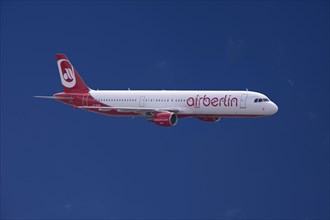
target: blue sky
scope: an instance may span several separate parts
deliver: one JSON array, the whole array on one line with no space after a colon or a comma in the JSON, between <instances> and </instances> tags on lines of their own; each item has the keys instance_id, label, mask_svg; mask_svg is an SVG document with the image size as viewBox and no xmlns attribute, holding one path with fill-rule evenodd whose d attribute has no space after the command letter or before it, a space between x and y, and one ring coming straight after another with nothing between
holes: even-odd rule
<instances>
[{"instance_id":1,"label":"blue sky","mask_svg":"<svg viewBox=\"0 0 330 220\"><path fill-rule=\"evenodd\" d=\"M1 1L1 195L1 219L82 219L146 219L210 218L215 219L277 219L281 218L308 219L329 219L329 214L329 22L329 1L252 2L152 1L129 2L113 1L55 1L51 2ZM33 99L33 95L51 95L62 90L55 60L55 53L65 53L88 85L95 89L144 89L251 90L266 93L279 107L279 112L271 117L256 119L225 119L217 123L207 123L194 119L182 119L175 128L158 127L142 118L124 118L108 117L73 109L55 101Z\"/></svg>"}]
</instances>

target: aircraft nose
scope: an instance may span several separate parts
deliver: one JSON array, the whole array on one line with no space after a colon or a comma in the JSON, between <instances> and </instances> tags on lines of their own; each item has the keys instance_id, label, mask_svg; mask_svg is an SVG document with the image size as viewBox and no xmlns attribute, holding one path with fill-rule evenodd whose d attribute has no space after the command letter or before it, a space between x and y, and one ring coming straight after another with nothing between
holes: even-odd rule
<instances>
[{"instance_id":1,"label":"aircraft nose","mask_svg":"<svg viewBox=\"0 0 330 220\"><path fill-rule=\"evenodd\" d=\"M272 114L273 114L277 113L278 109L278 106L274 103L272 103Z\"/></svg>"}]
</instances>

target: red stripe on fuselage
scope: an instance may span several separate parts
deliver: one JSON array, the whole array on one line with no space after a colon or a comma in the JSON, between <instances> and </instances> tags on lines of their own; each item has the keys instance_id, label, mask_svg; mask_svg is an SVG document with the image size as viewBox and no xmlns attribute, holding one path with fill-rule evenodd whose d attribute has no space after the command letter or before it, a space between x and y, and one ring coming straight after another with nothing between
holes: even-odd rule
<instances>
[{"instance_id":1,"label":"red stripe on fuselage","mask_svg":"<svg viewBox=\"0 0 330 220\"><path fill-rule=\"evenodd\" d=\"M74 98L71 100L56 100L69 105L75 108L79 106L87 106L98 107L96 106L103 107L112 107L96 100L90 93L58 93L53 96L62 97L67 97ZM98 109L84 109L87 111L105 115L118 116L143 116L141 115L136 113L128 112L119 112L115 109L107 111L101 111Z\"/></svg>"}]
</instances>

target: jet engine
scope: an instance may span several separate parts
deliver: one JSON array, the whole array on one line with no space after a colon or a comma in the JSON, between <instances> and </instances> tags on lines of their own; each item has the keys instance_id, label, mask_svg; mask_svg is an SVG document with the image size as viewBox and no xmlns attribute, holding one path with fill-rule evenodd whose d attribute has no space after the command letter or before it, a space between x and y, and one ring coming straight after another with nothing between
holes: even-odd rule
<instances>
[{"instance_id":1,"label":"jet engine","mask_svg":"<svg viewBox=\"0 0 330 220\"><path fill-rule=\"evenodd\" d=\"M156 125L163 126L167 126L167 127L171 126L175 126L177 123L178 119L177 115L171 112L161 112L154 114L152 120Z\"/></svg>"},{"instance_id":2,"label":"jet engine","mask_svg":"<svg viewBox=\"0 0 330 220\"><path fill-rule=\"evenodd\" d=\"M217 122L222 118L218 117L197 117L198 119L206 122Z\"/></svg>"}]
</instances>

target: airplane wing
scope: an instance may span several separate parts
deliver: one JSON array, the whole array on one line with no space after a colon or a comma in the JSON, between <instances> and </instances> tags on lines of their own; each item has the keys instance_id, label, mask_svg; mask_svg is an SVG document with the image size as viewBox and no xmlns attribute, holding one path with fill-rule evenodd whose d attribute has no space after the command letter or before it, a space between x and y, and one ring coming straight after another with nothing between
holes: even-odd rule
<instances>
[{"instance_id":1,"label":"airplane wing","mask_svg":"<svg viewBox=\"0 0 330 220\"><path fill-rule=\"evenodd\" d=\"M117 107L91 106L78 106L78 108L89 110L96 109L100 111L107 111L116 110L120 112L130 112L139 113L144 115L148 112L167 112L167 111L176 113L180 111L180 109L176 108L153 108L135 107Z\"/></svg>"}]
</instances>

